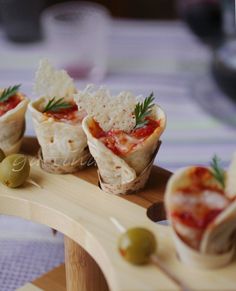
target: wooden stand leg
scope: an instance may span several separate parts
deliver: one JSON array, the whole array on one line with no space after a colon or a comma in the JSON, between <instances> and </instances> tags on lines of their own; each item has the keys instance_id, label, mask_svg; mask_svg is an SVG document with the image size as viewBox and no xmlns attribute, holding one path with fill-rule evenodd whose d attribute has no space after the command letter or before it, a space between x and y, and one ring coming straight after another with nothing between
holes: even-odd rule
<instances>
[{"instance_id":1,"label":"wooden stand leg","mask_svg":"<svg viewBox=\"0 0 236 291\"><path fill-rule=\"evenodd\" d=\"M97 264L93 259L85 250L72 240L66 236L64 237L65 251L65 255L66 277L66 281L67 291L108 291L109 289L104 276L102 272Z\"/></svg>"}]
</instances>

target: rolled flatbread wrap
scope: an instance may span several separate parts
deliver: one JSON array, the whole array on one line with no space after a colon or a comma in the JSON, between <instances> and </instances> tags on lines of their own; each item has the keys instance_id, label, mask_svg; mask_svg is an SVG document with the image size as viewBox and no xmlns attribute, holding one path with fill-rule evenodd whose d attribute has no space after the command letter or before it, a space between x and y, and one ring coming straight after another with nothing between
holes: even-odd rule
<instances>
[{"instance_id":1,"label":"rolled flatbread wrap","mask_svg":"<svg viewBox=\"0 0 236 291\"><path fill-rule=\"evenodd\" d=\"M40 61L35 80L34 90L37 95L41 96L29 104L29 109L32 115L35 130L41 149L39 155L42 168L53 173L69 173L74 172L86 166L87 161L91 158L87 145L87 139L82 128L82 119L85 117L86 113L79 110L73 99L73 94L77 92L76 88L72 79L65 70L55 70L48 60L44 59Z\"/></svg>"},{"instance_id":2,"label":"rolled flatbread wrap","mask_svg":"<svg viewBox=\"0 0 236 291\"><path fill-rule=\"evenodd\" d=\"M6 102L0 102L0 123L1 127L0 134L0 148L4 151L6 155L19 152L23 137L25 129L25 113L27 108L28 100L23 94L17 92L14 96L10 97ZM3 91L4 90L0 90L0 96Z\"/></svg>"},{"instance_id":3,"label":"rolled flatbread wrap","mask_svg":"<svg viewBox=\"0 0 236 291\"><path fill-rule=\"evenodd\" d=\"M63 119L57 119L42 112L45 105L48 101L48 98L43 97L29 103L29 109L32 115L35 130L41 149L41 155L42 165L45 170L56 173L67 173L74 172L86 166L86 163L90 156L87 144L87 138L83 131L81 123L83 116L82 114L81 117L77 111L72 112L74 119L66 119L65 115ZM68 117L72 115L67 112Z\"/></svg>"},{"instance_id":4,"label":"rolled flatbread wrap","mask_svg":"<svg viewBox=\"0 0 236 291\"><path fill-rule=\"evenodd\" d=\"M175 245L180 258L184 262L195 267L208 268L219 268L229 263L232 259L235 252L235 248L234 244L236 231L236 201L228 196L224 188L215 177L211 168L193 166L176 171L168 182L165 195L165 205L172 230ZM224 172L222 177L227 181L227 172Z\"/></svg>"},{"instance_id":5,"label":"rolled flatbread wrap","mask_svg":"<svg viewBox=\"0 0 236 291\"><path fill-rule=\"evenodd\" d=\"M134 122L132 126L133 115L137 101L134 97L126 92L122 93L116 97L111 97L107 91L103 91L104 96L100 92L93 95L94 99L88 94L87 99L91 98L91 103L95 107L96 102L100 105L98 116L94 110L89 110L89 104L83 107L83 93L76 95L76 100L79 107L84 109L88 112L88 116L83 120L83 128L88 140L88 145L91 153L97 163L101 188L107 192L114 194L126 194L138 191L145 186L149 176L154 159L160 144L160 137L165 128L166 122L166 117L162 109L158 106L154 104L145 119L144 125L136 128ZM128 129L123 127L128 123Z\"/></svg>"}]
</instances>

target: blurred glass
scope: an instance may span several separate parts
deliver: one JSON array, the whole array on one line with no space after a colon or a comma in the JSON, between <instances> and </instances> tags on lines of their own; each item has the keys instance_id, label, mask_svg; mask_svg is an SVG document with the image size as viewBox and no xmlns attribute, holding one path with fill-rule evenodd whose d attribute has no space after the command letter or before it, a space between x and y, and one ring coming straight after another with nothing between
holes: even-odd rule
<instances>
[{"instance_id":1,"label":"blurred glass","mask_svg":"<svg viewBox=\"0 0 236 291\"><path fill-rule=\"evenodd\" d=\"M235 15L235 0L223 0L221 3L222 7L223 21L224 39L224 43L215 51L212 64L212 69L213 75L217 83L223 92L224 92L236 102L236 40Z\"/></svg>"},{"instance_id":2,"label":"blurred glass","mask_svg":"<svg viewBox=\"0 0 236 291\"><path fill-rule=\"evenodd\" d=\"M178 0L178 5L179 13L191 29L198 37L212 48L212 56L213 56L211 64L210 63L214 79L221 90L235 101L236 101L236 39L235 16L235 0Z\"/></svg>"},{"instance_id":3,"label":"blurred glass","mask_svg":"<svg viewBox=\"0 0 236 291\"><path fill-rule=\"evenodd\" d=\"M66 2L68 3L57 4L48 8L43 12L42 21L44 32L50 53L50 57L57 66L62 67L67 70L70 75L74 78L88 78L97 81L101 80L105 75L107 67L107 62L108 44L109 20L110 20L108 11L102 6L94 3L86 2Z\"/></svg>"},{"instance_id":4,"label":"blurred glass","mask_svg":"<svg viewBox=\"0 0 236 291\"><path fill-rule=\"evenodd\" d=\"M220 5L221 0L217 1L218 0L178 0L178 10L180 15L188 25L193 32L204 41L214 46L220 42L222 37L222 20L221 3Z\"/></svg>"},{"instance_id":5,"label":"blurred glass","mask_svg":"<svg viewBox=\"0 0 236 291\"><path fill-rule=\"evenodd\" d=\"M229 40L224 43L214 54L214 56L212 66L213 75L217 83L222 90L223 91L229 96L236 101L236 40Z\"/></svg>"},{"instance_id":6,"label":"blurred glass","mask_svg":"<svg viewBox=\"0 0 236 291\"><path fill-rule=\"evenodd\" d=\"M235 0L223 0L221 1L223 16L223 31L225 36L228 37L235 36L236 29L235 28L236 23L234 22L236 21L235 14Z\"/></svg>"},{"instance_id":7,"label":"blurred glass","mask_svg":"<svg viewBox=\"0 0 236 291\"><path fill-rule=\"evenodd\" d=\"M0 16L3 28L8 39L15 42L29 42L36 41L40 40L41 36L40 19L40 13L41 13L44 1L42 0L0 0Z\"/></svg>"}]
</instances>

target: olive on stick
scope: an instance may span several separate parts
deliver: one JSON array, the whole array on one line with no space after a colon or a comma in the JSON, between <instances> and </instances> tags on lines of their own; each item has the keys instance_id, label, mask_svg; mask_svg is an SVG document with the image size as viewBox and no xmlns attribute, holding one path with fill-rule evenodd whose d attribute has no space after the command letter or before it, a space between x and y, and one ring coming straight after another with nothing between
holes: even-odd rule
<instances>
[{"instance_id":1,"label":"olive on stick","mask_svg":"<svg viewBox=\"0 0 236 291\"><path fill-rule=\"evenodd\" d=\"M118 245L120 253L124 258L126 260L131 263L136 265L140 265L147 264L150 260L150 256L155 253L157 246L156 240L154 235L147 229L140 227L134 227L136 228L131 228L121 234Z\"/></svg>"},{"instance_id":2,"label":"olive on stick","mask_svg":"<svg viewBox=\"0 0 236 291\"><path fill-rule=\"evenodd\" d=\"M137 227L131 228L127 230L124 226L113 217L110 217L111 222L113 223L121 234L119 241L118 248L120 253L125 260L132 264L137 265L142 265L146 264L151 263L155 265L183 290L186 291L190 291L190 289L183 284L173 273L166 268L158 257L156 253L157 249L157 242L155 237L151 231L145 228L141 227Z\"/></svg>"},{"instance_id":3,"label":"olive on stick","mask_svg":"<svg viewBox=\"0 0 236 291\"><path fill-rule=\"evenodd\" d=\"M0 165L0 181L5 185L11 188L15 188L21 186L27 179L29 175L30 171L30 166L28 158L24 155L20 154L13 154L4 158Z\"/></svg>"}]
</instances>

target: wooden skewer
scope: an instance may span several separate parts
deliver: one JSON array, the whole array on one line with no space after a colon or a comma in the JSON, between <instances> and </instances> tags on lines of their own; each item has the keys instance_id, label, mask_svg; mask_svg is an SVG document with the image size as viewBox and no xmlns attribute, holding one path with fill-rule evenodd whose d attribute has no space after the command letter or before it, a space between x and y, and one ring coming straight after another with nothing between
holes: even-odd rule
<instances>
[{"instance_id":1,"label":"wooden skewer","mask_svg":"<svg viewBox=\"0 0 236 291\"><path fill-rule=\"evenodd\" d=\"M31 178L27 178L26 182L27 182L37 187L38 188L42 189L43 187L36 182L32 179Z\"/></svg>"},{"instance_id":2,"label":"wooden skewer","mask_svg":"<svg viewBox=\"0 0 236 291\"><path fill-rule=\"evenodd\" d=\"M188 287L175 276L172 272L167 269L159 259L156 254L154 254L150 256L150 263L154 264L156 266L165 274L174 282L182 289L180 290L186 291L188 291L192 290Z\"/></svg>"},{"instance_id":3,"label":"wooden skewer","mask_svg":"<svg viewBox=\"0 0 236 291\"><path fill-rule=\"evenodd\" d=\"M176 277L172 272L167 269L159 259L156 254L154 254L150 256L150 261L148 261L157 267L169 278L174 282L184 291L191 291L191 289L189 288ZM111 222L112 222L120 233L124 233L126 230L126 229L116 218L112 217L110 217Z\"/></svg>"},{"instance_id":4,"label":"wooden skewer","mask_svg":"<svg viewBox=\"0 0 236 291\"><path fill-rule=\"evenodd\" d=\"M120 233L124 233L126 230L126 229L116 218L112 217L110 217L111 222L112 222Z\"/></svg>"}]
</instances>

